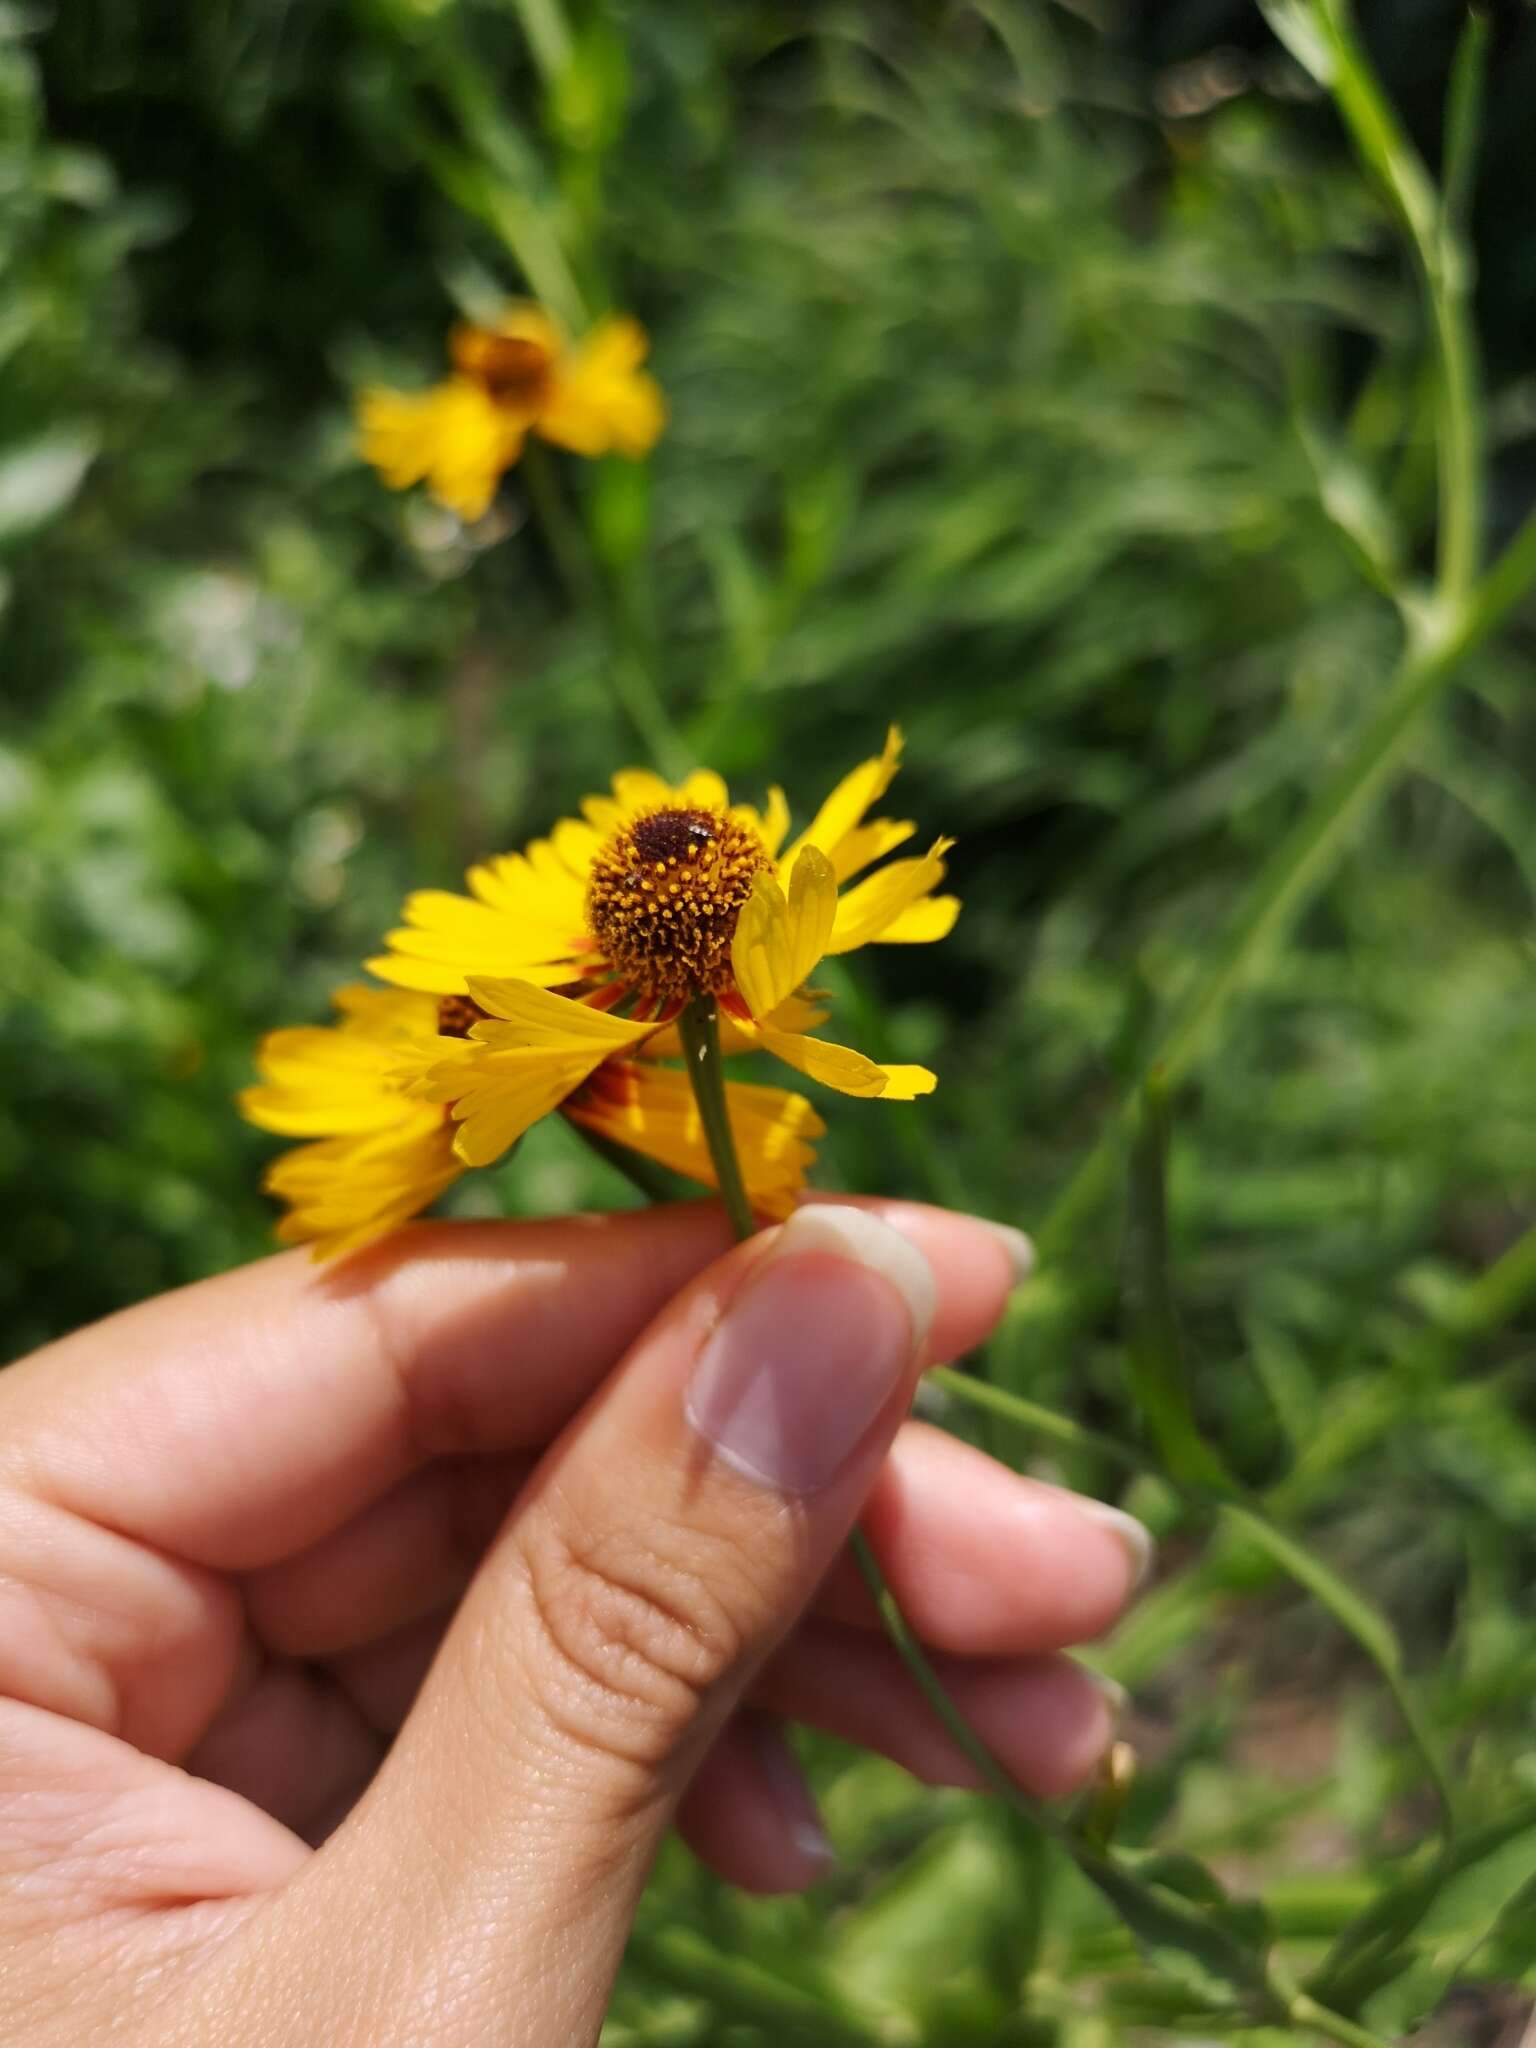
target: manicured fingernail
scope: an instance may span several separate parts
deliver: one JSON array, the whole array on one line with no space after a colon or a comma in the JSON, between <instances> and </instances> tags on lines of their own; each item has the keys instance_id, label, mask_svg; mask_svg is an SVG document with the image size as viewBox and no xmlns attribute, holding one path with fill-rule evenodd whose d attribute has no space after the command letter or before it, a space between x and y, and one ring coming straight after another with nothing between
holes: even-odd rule
<instances>
[{"instance_id":1,"label":"manicured fingernail","mask_svg":"<svg viewBox=\"0 0 1536 2048\"><path fill-rule=\"evenodd\" d=\"M1150 1573L1154 1558L1154 1538L1142 1523L1124 1511L1109 1504L1095 1501L1082 1501L1078 1504L1095 1520L1112 1532L1126 1549L1131 1569L1130 1592L1135 1593L1144 1585Z\"/></svg>"},{"instance_id":2,"label":"manicured fingernail","mask_svg":"<svg viewBox=\"0 0 1536 2048\"><path fill-rule=\"evenodd\" d=\"M912 1243L865 1211L831 1205L798 1209L780 1229L773 1244L740 1286L701 1353L686 1400L688 1419L729 1465L764 1484L798 1496L817 1493L833 1480L908 1379L933 1315L936 1288L928 1263Z\"/></svg>"},{"instance_id":3,"label":"manicured fingernail","mask_svg":"<svg viewBox=\"0 0 1536 2048\"><path fill-rule=\"evenodd\" d=\"M778 1811L788 1837L796 1850L810 1863L829 1869L836 1861L836 1852L824 1829L813 1796L798 1763L780 1728L770 1718L751 1716L747 1724L762 1780Z\"/></svg>"},{"instance_id":4,"label":"manicured fingernail","mask_svg":"<svg viewBox=\"0 0 1536 2048\"><path fill-rule=\"evenodd\" d=\"M976 1219L983 1222L1003 1246L1007 1253L1013 1268L1015 1286L1020 1285L1033 1273L1036 1263L1036 1255L1032 1241L1021 1229L986 1219Z\"/></svg>"}]
</instances>

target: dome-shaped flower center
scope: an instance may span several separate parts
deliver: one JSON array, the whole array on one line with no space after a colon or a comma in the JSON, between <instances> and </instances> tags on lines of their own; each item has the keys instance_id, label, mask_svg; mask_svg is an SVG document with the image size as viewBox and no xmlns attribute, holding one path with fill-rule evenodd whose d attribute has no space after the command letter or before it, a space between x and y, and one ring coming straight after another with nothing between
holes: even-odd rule
<instances>
[{"instance_id":1,"label":"dome-shaped flower center","mask_svg":"<svg viewBox=\"0 0 1536 2048\"><path fill-rule=\"evenodd\" d=\"M719 812L669 805L633 818L607 841L594 860L587 898L587 920L616 976L644 996L685 1000L701 992L720 993L731 987L730 950L741 908L749 897L756 874L770 870L771 858L755 832Z\"/></svg>"}]
</instances>

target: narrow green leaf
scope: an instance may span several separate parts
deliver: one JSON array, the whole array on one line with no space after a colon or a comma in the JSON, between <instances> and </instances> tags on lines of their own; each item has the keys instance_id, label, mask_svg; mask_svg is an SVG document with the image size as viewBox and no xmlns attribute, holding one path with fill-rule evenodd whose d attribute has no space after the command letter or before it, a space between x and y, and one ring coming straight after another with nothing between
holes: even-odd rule
<instances>
[{"instance_id":1,"label":"narrow green leaf","mask_svg":"<svg viewBox=\"0 0 1536 2048\"><path fill-rule=\"evenodd\" d=\"M1445 1825L1449 1830L1454 1817L1454 1800L1446 1770L1406 1680L1400 1646L1389 1621L1335 1571L1255 1508L1230 1500L1219 1510L1224 1520L1272 1558L1274 1562L1317 1600L1357 1642L1381 1673L1439 1799Z\"/></svg>"},{"instance_id":2,"label":"narrow green leaf","mask_svg":"<svg viewBox=\"0 0 1536 2048\"><path fill-rule=\"evenodd\" d=\"M1150 1963L1213 2003L1237 2004L1251 2013L1275 2017L1266 1966L1266 1936L1256 1946L1246 1937L1257 1930L1249 1923L1240 1936L1228 1922L1229 1901L1217 1878L1193 1857L1150 1858L1139 1864L1127 1856L1101 1855L1082 1844L1073 1844L1074 1861L1122 1916ZM1178 1879L1179 1890L1149 1880L1159 1869Z\"/></svg>"},{"instance_id":3,"label":"narrow green leaf","mask_svg":"<svg viewBox=\"0 0 1536 2048\"><path fill-rule=\"evenodd\" d=\"M1166 1191L1169 1124L1166 1081L1156 1071L1145 1084L1141 1124L1131 1161L1130 1250L1127 1292L1130 1315L1129 1369L1135 1398L1171 1477L1194 1490L1228 1494L1235 1490L1218 1456L1201 1435L1189 1398L1181 1337L1171 1283Z\"/></svg>"},{"instance_id":4,"label":"narrow green leaf","mask_svg":"<svg viewBox=\"0 0 1536 2048\"><path fill-rule=\"evenodd\" d=\"M1488 17L1474 6L1469 11L1454 55L1447 98L1442 176L1442 195L1445 217L1452 232L1460 234L1465 227L1471 201L1481 129L1489 35Z\"/></svg>"},{"instance_id":5,"label":"narrow green leaf","mask_svg":"<svg viewBox=\"0 0 1536 2048\"><path fill-rule=\"evenodd\" d=\"M1402 1670L1399 1646L1389 1623L1330 1567L1255 1510L1230 1501L1221 1507L1222 1518L1258 1547L1264 1550L1283 1571L1314 1596L1358 1642L1378 1666L1396 1676Z\"/></svg>"}]
</instances>

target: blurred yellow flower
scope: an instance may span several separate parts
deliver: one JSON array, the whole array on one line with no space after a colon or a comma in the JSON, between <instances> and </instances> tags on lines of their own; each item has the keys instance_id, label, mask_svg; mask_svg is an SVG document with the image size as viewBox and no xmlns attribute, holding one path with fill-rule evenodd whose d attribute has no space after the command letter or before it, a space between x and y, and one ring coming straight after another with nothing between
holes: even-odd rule
<instances>
[{"instance_id":1,"label":"blurred yellow flower","mask_svg":"<svg viewBox=\"0 0 1536 2048\"><path fill-rule=\"evenodd\" d=\"M902 739L893 727L883 752L847 775L788 849L789 810L776 788L763 810L732 802L720 776L700 769L673 786L646 770L627 769L544 839L471 870L467 897L433 889L412 895L387 953L367 963L390 990L343 989L338 1028L273 1032L257 1055L265 1083L241 1096L243 1113L269 1130L318 1139L275 1162L265 1184L291 1205L279 1233L289 1241L313 1239L320 1255L351 1248L423 1209L462 1169L495 1162L541 1117L558 1110L579 1128L713 1187L717 1177L687 1072L675 1020L694 997L716 998L726 1054L765 1050L840 1093L905 1101L932 1091L936 1079L923 1066L886 1064L812 1034L828 1014L805 984L820 960L873 943L922 943L945 937L959 912L956 898L936 893L950 840L855 879L914 834L912 822L867 816L897 773ZM727 1081L728 1116L750 1202L761 1214L787 1215L812 1163L823 1121L798 1093Z\"/></svg>"},{"instance_id":2,"label":"blurred yellow flower","mask_svg":"<svg viewBox=\"0 0 1536 2048\"><path fill-rule=\"evenodd\" d=\"M579 341L571 344L545 309L521 300L508 305L493 327L459 324L450 335L451 376L417 394L376 387L363 391L358 404L359 450L392 489L404 489L425 481L433 497L468 521L485 513L501 477L519 458L528 432L588 457L615 453L637 459L655 445L667 415L660 387L642 366L649 345L643 327L629 315L604 317Z\"/></svg>"}]
</instances>

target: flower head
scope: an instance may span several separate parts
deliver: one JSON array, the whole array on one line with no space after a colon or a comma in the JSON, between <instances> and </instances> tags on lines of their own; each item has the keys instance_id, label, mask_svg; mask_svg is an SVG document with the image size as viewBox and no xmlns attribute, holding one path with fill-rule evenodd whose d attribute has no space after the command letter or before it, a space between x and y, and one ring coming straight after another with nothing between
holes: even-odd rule
<instances>
[{"instance_id":1,"label":"flower head","mask_svg":"<svg viewBox=\"0 0 1536 2048\"><path fill-rule=\"evenodd\" d=\"M712 1186L716 1175L687 1074L674 1064L681 1050L675 1019L697 997L717 1002L726 1053L764 1050L840 1093L902 1101L930 1092L935 1077L922 1066L884 1064L813 1033L828 1014L807 983L821 959L872 943L919 943L944 937L958 913L957 899L937 893L949 840L936 840L927 854L873 866L915 832L911 822L867 816L896 773L902 741L893 728L883 753L846 776L786 852L789 812L778 789L762 810L732 802L721 778L701 769L674 787L648 771L627 770L544 839L471 870L468 896L430 889L411 896L387 953L367 963L392 989L342 991L340 1029L272 1033L259 1056L268 1083L241 1098L246 1114L271 1130L327 1137L276 1162L267 1185L292 1204L281 1234L340 1250L422 1209L461 1169L495 1162L542 1116L558 1110L576 1127ZM729 1120L752 1205L772 1217L788 1213L825 1127L802 1095L733 1081L726 1084Z\"/></svg>"},{"instance_id":2,"label":"flower head","mask_svg":"<svg viewBox=\"0 0 1536 2048\"><path fill-rule=\"evenodd\" d=\"M665 404L658 384L642 367L648 344L644 330L632 317L612 315L599 321L578 343L569 342L549 312L530 301L511 302L491 327L462 322L450 335L451 376L424 391L411 394L377 386L363 392L357 407L361 454L394 490L425 482L434 497L468 521L486 511L502 474L516 463L529 432L588 457L612 452L638 459L654 445L665 423Z\"/></svg>"}]
</instances>

